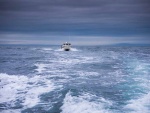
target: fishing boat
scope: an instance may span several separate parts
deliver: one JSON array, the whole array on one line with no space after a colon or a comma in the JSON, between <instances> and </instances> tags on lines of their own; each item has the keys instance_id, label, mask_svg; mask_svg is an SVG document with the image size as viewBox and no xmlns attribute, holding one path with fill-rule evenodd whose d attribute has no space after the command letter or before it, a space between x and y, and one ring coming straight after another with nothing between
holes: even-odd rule
<instances>
[{"instance_id":1,"label":"fishing boat","mask_svg":"<svg viewBox=\"0 0 150 113\"><path fill-rule=\"evenodd\" d=\"M71 43L66 42L61 45L61 49L63 49L65 51L70 51L71 47Z\"/></svg>"}]
</instances>

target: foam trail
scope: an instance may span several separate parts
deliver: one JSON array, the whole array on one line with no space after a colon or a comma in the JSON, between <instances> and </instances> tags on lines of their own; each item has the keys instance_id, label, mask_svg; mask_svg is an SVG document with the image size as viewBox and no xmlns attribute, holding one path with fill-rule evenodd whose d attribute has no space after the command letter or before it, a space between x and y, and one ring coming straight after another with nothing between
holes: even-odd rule
<instances>
[{"instance_id":1,"label":"foam trail","mask_svg":"<svg viewBox=\"0 0 150 113\"><path fill-rule=\"evenodd\" d=\"M135 61L130 63L131 68L133 68L132 70L132 74L130 74L134 77L132 79L134 80L131 86L133 85L135 88L135 86L143 92L143 93L128 101L127 106L126 104L125 109L129 110L130 112L131 113L150 113L150 89L149 85L150 87L149 74L149 64L146 62L139 61L137 60L133 60ZM136 95L137 92L133 93Z\"/></svg>"},{"instance_id":2,"label":"foam trail","mask_svg":"<svg viewBox=\"0 0 150 113\"><path fill-rule=\"evenodd\" d=\"M54 51L64 51L64 50L60 48L61 49L57 49Z\"/></svg>"},{"instance_id":3,"label":"foam trail","mask_svg":"<svg viewBox=\"0 0 150 113\"><path fill-rule=\"evenodd\" d=\"M75 48L71 48L71 51L79 51L79 50Z\"/></svg>"},{"instance_id":4,"label":"foam trail","mask_svg":"<svg viewBox=\"0 0 150 113\"><path fill-rule=\"evenodd\" d=\"M44 72L46 65L47 64L36 64L34 65L38 68L34 70L38 71L38 73L42 73L43 70Z\"/></svg>"},{"instance_id":5,"label":"foam trail","mask_svg":"<svg viewBox=\"0 0 150 113\"><path fill-rule=\"evenodd\" d=\"M21 110L15 110L17 109L13 110L4 110L0 113L21 113Z\"/></svg>"},{"instance_id":6,"label":"foam trail","mask_svg":"<svg viewBox=\"0 0 150 113\"><path fill-rule=\"evenodd\" d=\"M51 49L53 48L42 48L42 50L49 51L53 50Z\"/></svg>"},{"instance_id":7,"label":"foam trail","mask_svg":"<svg viewBox=\"0 0 150 113\"><path fill-rule=\"evenodd\" d=\"M89 94L85 94L80 96L71 96L71 95L70 91L69 93L67 93L63 103L63 106L61 107L62 111L61 113L110 113L110 111L106 109L105 110L105 105L109 105L110 107L111 103L111 102L108 101L103 98L100 98L96 97L98 101L92 101L92 98L96 96L94 96Z\"/></svg>"},{"instance_id":8,"label":"foam trail","mask_svg":"<svg viewBox=\"0 0 150 113\"><path fill-rule=\"evenodd\" d=\"M129 101L129 104L125 106L125 108L131 110L131 112L129 113L149 113L150 111L150 92L147 94L142 96L141 98L137 99L133 100L135 99Z\"/></svg>"},{"instance_id":9,"label":"foam trail","mask_svg":"<svg viewBox=\"0 0 150 113\"><path fill-rule=\"evenodd\" d=\"M30 108L36 105L40 102L40 98L39 97L41 94L49 92L55 89L55 87L53 83L49 80L48 79L41 76L36 76L29 78L26 76L22 76L10 75L2 73L0 75L0 81L1 79L0 85L1 89L0 96L1 97L0 101L1 105L3 103L7 104L11 107L15 107L17 102L19 102L19 104L23 105L23 109L28 108ZM21 104L20 102L21 100Z\"/></svg>"}]
</instances>

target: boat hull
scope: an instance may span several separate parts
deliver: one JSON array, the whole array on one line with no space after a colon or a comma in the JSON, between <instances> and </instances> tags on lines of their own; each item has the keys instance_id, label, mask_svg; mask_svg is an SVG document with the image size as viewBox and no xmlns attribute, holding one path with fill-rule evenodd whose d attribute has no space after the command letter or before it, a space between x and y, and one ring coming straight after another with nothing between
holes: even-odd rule
<instances>
[{"instance_id":1,"label":"boat hull","mask_svg":"<svg viewBox=\"0 0 150 113\"><path fill-rule=\"evenodd\" d=\"M64 49L64 51L70 51L70 49Z\"/></svg>"}]
</instances>

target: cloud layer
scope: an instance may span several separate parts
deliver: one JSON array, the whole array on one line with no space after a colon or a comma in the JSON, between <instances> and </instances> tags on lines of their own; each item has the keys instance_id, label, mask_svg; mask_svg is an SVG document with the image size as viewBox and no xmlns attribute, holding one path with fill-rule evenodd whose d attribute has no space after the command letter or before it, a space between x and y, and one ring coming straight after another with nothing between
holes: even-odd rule
<instances>
[{"instance_id":1,"label":"cloud layer","mask_svg":"<svg viewBox=\"0 0 150 113\"><path fill-rule=\"evenodd\" d=\"M40 37L37 39L41 40L43 35L45 41L47 40L47 36L50 35L48 39L52 41L54 37L59 40L64 38L69 35L78 37L83 38L81 37L89 36L88 40L93 37L111 37L113 43L115 39L112 37L122 37L122 41L126 37L143 37L143 40L150 42L149 35L150 37L150 9L149 4L150 6L150 0L0 0L0 13L1 17L0 24L0 38L1 43L5 40L4 37L7 38L8 34L15 34L19 35L22 34L20 38L28 35L32 36L40 34L41 38ZM62 38L57 38L58 35L62 36ZM141 41L141 39L137 38L137 40ZM9 35L9 39L12 37ZM31 39L26 38L29 40Z\"/></svg>"}]
</instances>

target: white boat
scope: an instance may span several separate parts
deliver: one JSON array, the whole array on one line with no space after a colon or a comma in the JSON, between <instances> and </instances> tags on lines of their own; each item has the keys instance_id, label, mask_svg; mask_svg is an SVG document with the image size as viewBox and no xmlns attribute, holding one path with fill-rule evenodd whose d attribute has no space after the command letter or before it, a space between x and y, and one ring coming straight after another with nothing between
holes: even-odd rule
<instances>
[{"instance_id":1,"label":"white boat","mask_svg":"<svg viewBox=\"0 0 150 113\"><path fill-rule=\"evenodd\" d=\"M71 47L71 43L65 42L62 46L61 44L61 49L63 49L65 51L70 51Z\"/></svg>"}]
</instances>

